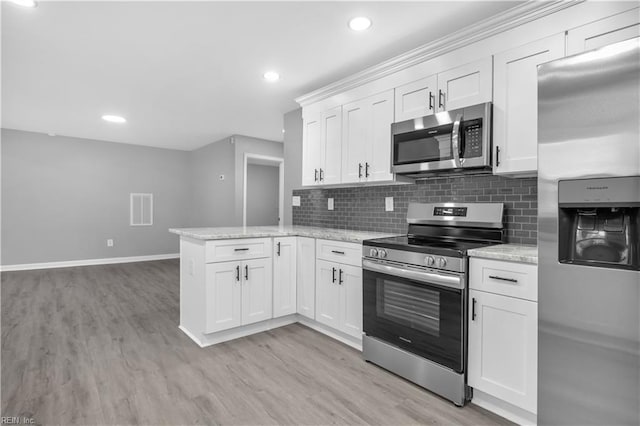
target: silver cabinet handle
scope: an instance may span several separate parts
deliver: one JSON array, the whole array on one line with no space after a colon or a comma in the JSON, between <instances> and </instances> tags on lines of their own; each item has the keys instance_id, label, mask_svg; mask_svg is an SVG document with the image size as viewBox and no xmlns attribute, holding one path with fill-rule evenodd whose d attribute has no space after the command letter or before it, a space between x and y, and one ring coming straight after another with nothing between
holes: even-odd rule
<instances>
[{"instance_id":1,"label":"silver cabinet handle","mask_svg":"<svg viewBox=\"0 0 640 426\"><path fill-rule=\"evenodd\" d=\"M439 99L439 107L444 109L444 97L445 93L441 90L439 90L438 101Z\"/></svg>"},{"instance_id":2,"label":"silver cabinet handle","mask_svg":"<svg viewBox=\"0 0 640 426\"><path fill-rule=\"evenodd\" d=\"M324 181L324 175L323 177L324 172L322 168L320 168L319 171L319 178L320 182Z\"/></svg>"},{"instance_id":3,"label":"silver cabinet handle","mask_svg":"<svg viewBox=\"0 0 640 426\"><path fill-rule=\"evenodd\" d=\"M428 96L429 98L429 110L433 110L434 107L433 103L434 99L434 96L432 92L430 91Z\"/></svg>"},{"instance_id":4,"label":"silver cabinet handle","mask_svg":"<svg viewBox=\"0 0 640 426\"><path fill-rule=\"evenodd\" d=\"M240 266L238 266L240 265L236 266L236 281L240 282Z\"/></svg>"},{"instance_id":5,"label":"silver cabinet handle","mask_svg":"<svg viewBox=\"0 0 640 426\"><path fill-rule=\"evenodd\" d=\"M332 250L330 251L335 254L345 255L345 252L344 251Z\"/></svg>"},{"instance_id":6,"label":"silver cabinet handle","mask_svg":"<svg viewBox=\"0 0 640 426\"><path fill-rule=\"evenodd\" d=\"M338 280L339 285L342 285L344 281L343 278L343 271L341 268L339 271L339 282Z\"/></svg>"},{"instance_id":7,"label":"silver cabinet handle","mask_svg":"<svg viewBox=\"0 0 640 426\"><path fill-rule=\"evenodd\" d=\"M497 280L505 281L515 283L519 282L518 281L517 279L510 278L506 278L498 276L490 275L489 278Z\"/></svg>"},{"instance_id":8,"label":"silver cabinet handle","mask_svg":"<svg viewBox=\"0 0 640 426\"><path fill-rule=\"evenodd\" d=\"M336 276L335 278L336 271L337 271L335 267L332 267L332 283L335 283L336 281Z\"/></svg>"},{"instance_id":9,"label":"silver cabinet handle","mask_svg":"<svg viewBox=\"0 0 640 426\"><path fill-rule=\"evenodd\" d=\"M318 169L314 169L314 182L318 182Z\"/></svg>"},{"instance_id":10,"label":"silver cabinet handle","mask_svg":"<svg viewBox=\"0 0 640 426\"><path fill-rule=\"evenodd\" d=\"M280 256L281 256L281 242L278 242L277 245L277 255Z\"/></svg>"},{"instance_id":11,"label":"silver cabinet handle","mask_svg":"<svg viewBox=\"0 0 640 426\"><path fill-rule=\"evenodd\" d=\"M500 147L498 146L496 146L496 167L497 169L500 165Z\"/></svg>"},{"instance_id":12,"label":"silver cabinet handle","mask_svg":"<svg viewBox=\"0 0 640 426\"><path fill-rule=\"evenodd\" d=\"M250 249L248 248L237 248L233 250L236 252L247 251Z\"/></svg>"},{"instance_id":13,"label":"silver cabinet handle","mask_svg":"<svg viewBox=\"0 0 640 426\"><path fill-rule=\"evenodd\" d=\"M370 166L368 162L366 162L365 165L365 177L369 178L370 174L369 170Z\"/></svg>"},{"instance_id":14,"label":"silver cabinet handle","mask_svg":"<svg viewBox=\"0 0 640 426\"><path fill-rule=\"evenodd\" d=\"M248 266L249 265L245 265L245 280L249 281L247 280L249 279L248 275L249 277L248 271L249 273Z\"/></svg>"},{"instance_id":15,"label":"silver cabinet handle","mask_svg":"<svg viewBox=\"0 0 640 426\"><path fill-rule=\"evenodd\" d=\"M358 171L359 178L362 178L363 174L362 173L362 163L359 163L359 173Z\"/></svg>"},{"instance_id":16,"label":"silver cabinet handle","mask_svg":"<svg viewBox=\"0 0 640 426\"><path fill-rule=\"evenodd\" d=\"M460 158L460 128L463 117L460 113L456 118L453 125L452 138L451 137L452 143L452 148L454 160L454 164L456 168L461 167L464 160Z\"/></svg>"}]
</instances>

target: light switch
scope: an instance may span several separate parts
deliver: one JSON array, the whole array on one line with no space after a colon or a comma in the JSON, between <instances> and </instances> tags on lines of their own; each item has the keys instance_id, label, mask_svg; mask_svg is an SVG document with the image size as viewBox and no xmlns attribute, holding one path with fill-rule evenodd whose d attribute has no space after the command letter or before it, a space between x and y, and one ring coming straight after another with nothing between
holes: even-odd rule
<instances>
[{"instance_id":1,"label":"light switch","mask_svg":"<svg viewBox=\"0 0 640 426\"><path fill-rule=\"evenodd\" d=\"M293 206L297 207L301 205L301 200L300 196L293 196L292 199L292 206Z\"/></svg>"},{"instance_id":2,"label":"light switch","mask_svg":"<svg viewBox=\"0 0 640 426\"><path fill-rule=\"evenodd\" d=\"M334 199L332 198L328 198L328 210L334 210Z\"/></svg>"},{"instance_id":3,"label":"light switch","mask_svg":"<svg viewBox=\"0 0 640 426\"><path fill-rule=\"evenodd\" d=\"M394 204L393 197L385 197L385 211L393 211L394 209Z\"/></svg>"}]
</instances>

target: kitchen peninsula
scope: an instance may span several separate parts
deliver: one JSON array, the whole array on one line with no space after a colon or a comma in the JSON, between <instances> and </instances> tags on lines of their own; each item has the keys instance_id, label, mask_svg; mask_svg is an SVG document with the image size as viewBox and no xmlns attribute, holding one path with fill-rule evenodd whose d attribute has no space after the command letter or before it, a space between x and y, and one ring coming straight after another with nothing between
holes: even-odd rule
<instances>
[{"instance_id":1,"label":"kitchen peninsula","mask_svg":"<svg viewBox=\"0 0 640 426\"><path fill-rule=\"evenodd\" d=\"M389 236L393 234L362 231L301 226L257 226L251 227L190 228L172 229L168 231L180 236L180 329L199 345L203 347L297 322L304 324L354 347L361 348L362 319L362 277L361 260L363 240Z\"/></svg>"}]
</instances>

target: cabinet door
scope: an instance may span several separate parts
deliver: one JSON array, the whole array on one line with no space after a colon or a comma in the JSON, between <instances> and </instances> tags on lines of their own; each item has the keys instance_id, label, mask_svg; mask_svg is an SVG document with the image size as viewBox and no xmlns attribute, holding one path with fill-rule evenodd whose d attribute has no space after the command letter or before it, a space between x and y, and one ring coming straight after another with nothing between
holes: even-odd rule
<instances>
[{"instance_id":1,"label":"cabinet door","mask_svg":"<svg viewBox=\"0 0 640 426\"><path fill-rule=\"evenodd\" d=\"M303 120L303 153L302 176L302 185L307 186L314 185L318 183L320 165L322 153L322 131L321 133L322 118L320 113L311 114L307 113Z\"/></svg>"},{"instance_id":2,"label":"cabinet door","mask_svg":"<svg viewBox=\"0 0 640 426\"><path fill-rule=\"evenodd\" d=\"M368 126L370 135L367 139L366 145L367 151L365 167L365 176L367 181L388 181L392 180L393 176L391 172L391 125L394 121L394 107L393 102L394 98L393 91L388 91L367 99L370 110L369 116L370 120Z\"/></svg>"},{"instance_id":3,"label":"cabinet door","mask_svg":"<svg viewBox=\"0 0 640 426\"><path fill-rule=\"evenodd\" d=\"M512 404L532 413L536 413L537 407L537 303L470 289L469 317L468 384L473 387Z\"/></svg>"},{"instance_id":4,"label":"cabinet door","mask_svg":"<svg viewBox=\"0 0 640 426\"><path fill-rule=\"evenodd\" d=\"M297 271L296 254L296 237L274 238L274 245L273 262L274 266L273 283L273 318L291 314L296 313L296 275Z\"/></svg>"},{"instance_id":5,"label":"cabinet door","mask_svg":"<svg viewBox=\"0 0 640 426\"><path fill-rule=\"evenodd\" d=\"M321 184L336 184L340 183L341 177L341 162L342 148L341 144L342 134L342 107L337 107L328 111L323 114L322 129L322 150L323 148L321 167L322 171Z\"/></svg>"},{"instance_id":6,"label":"cabinet door","mask_svg":"<svg viewBox=\"0 0 640 426\"><path fill-rule=\"evenodd\" d=\"M438 74L437 78L438 90L436 97L436 102L438 111L451 110L481 103L492 101L492 57L488 58L458 67Z\"/></svg>"},{"instance_id":7,"label":"cabinet door","mask_svg":"<svg viewBox=\"0 0 640 426\"><path fill-rule=\"evenodd\" d=\"M297 291L297 312L300 314L315 320L315 284L316 280L315 269L316 256L315 255L315 239L306 237L297 237L297 277L296 281Z\"/></svg>"},{"instance_id":8,"label":"cabinet door","mask_svg":"<svg viewBox=\"0 0 640 426\"><path fill-rule=\"evenodd\" d=\"M340 315L341 310L340 305L341 291L338 282L339 264L332 263L321 260L316 260L316 320L335 329L340 329L341 320Z\"/></svg>"},{"instance_id":9,"label":"cabinet door","mask_svg":"<svg viewBox=\"0 0 640 426\"><path fill-rule=\"evenodd\" d=\"M369 127L371 124L370 110L367 99L348 104L343 106L342 111L343 116L342 151L342 183L350 183L359 182L365 178L365 164L367 151Z\"/></svg>"},{"instance_id":10,"label":"cabinet door","mask_svg":"<svg viewBox=\"0 0 640 426\"><path fill-rule=\"evenodd\" d=\"M206 326L205 333L210 333L228 329L235 327L240 326L242 318L241 313L241 277L239 274L241 265L240 262L223 262L206 264L206 289L205 293L206 301Z\"/></svg>"},{"instance_id":11,"label":"cabinet door","mask_svg":"<svg viewBox=\"0 0 640 426\"><path fill-rule=\"evenodd\" d=\"M428 77L406 84L395 89L395 121L402 121L429 115L433 114L436 110L436 105L437 79L436 74Z\"/></svg>"},{"instance_id":12,"label":"cabinet door","mask_svg":"<svg viewBox=\"0 0 640 426\"><path fill-rule=\"evenodd\" d=\"M537 111L538 107L537 84L537 66L541 64L564 56L564 34L558 34L494 55L494 102L493 106L494 174L535 174L537 170Z\"/></svg>"},{"instance_id":13,"label":"cabinet door","mask_svg":"<svg viewBox=\"0 0 640 426\"><path fill-rule=\"evenodd\" d=\"M339 283L341 294L341 325L340 330L358 339L362 338L362 321L363 317L362 308L363 304L362 281L362 268L358 267L340 264L339 267Z\"/></svg>"},{"instance_id":14,"label":"cabinet door","mask_svg":"<svg viewBox=\"0 0 640 426\"><path fill-rule=\"evenodd\" d=\"M568 31L567 36L567 54L570 55L576 54L640 36L640 9L636 8L622 13L587 24Z\"/></svg>"},{"instance_id":15,"label":"cabinet door","mask_svg":"<svg viewBox=\"0 0 640 426\"><path fill-rule=\"evenodd\" d=\"M242 325L254 323L272 318L272 258L264 258L262 259L247 260L241 264L242 282Z\"/></svg>"}]
</instances>

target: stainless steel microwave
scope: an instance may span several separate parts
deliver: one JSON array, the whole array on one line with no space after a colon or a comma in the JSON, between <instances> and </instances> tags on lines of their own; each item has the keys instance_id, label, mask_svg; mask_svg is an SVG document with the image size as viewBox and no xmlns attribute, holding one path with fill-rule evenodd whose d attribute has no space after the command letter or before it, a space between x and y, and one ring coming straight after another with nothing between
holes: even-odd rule
<instances>
[{"instance_id":1,"label":"stainless steel microwave","mask_svg":"<svg viewBox=\"0 0 640 426\"><path fill-rule=\"evenodd\" d=\"M490 102L449 111L445 111L431 115L392 124L392 172L399 174L417 177L435 171L471 169L480 169L491 170L491 138L492 106Z\"/></svg>"}]
</instances>

